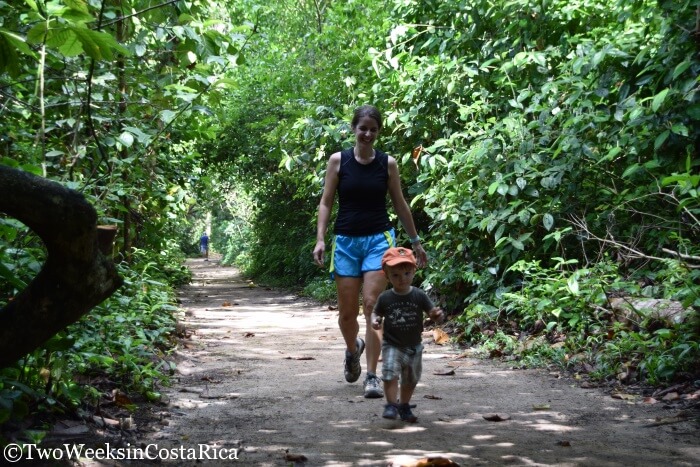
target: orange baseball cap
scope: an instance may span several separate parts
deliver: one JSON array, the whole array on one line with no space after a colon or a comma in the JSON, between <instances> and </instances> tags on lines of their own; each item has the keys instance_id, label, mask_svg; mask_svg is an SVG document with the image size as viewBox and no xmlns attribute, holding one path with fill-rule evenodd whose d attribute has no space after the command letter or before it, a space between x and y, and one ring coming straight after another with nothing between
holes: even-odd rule
<instances>
[{"instance_id":1,"label":"orange baseball cap","mask_svg":"<svg viewBox=\"0 0 700 467\"><path fill-rule=\"evenodd\" d=\"M406 248L400 247L394 247L388 249L384 254L382 258L382 267L388 266L392 267L401 264L410 264L414 266L416 265L416 260L412 251L412 250Z\"/></svg>"}]
</instances>

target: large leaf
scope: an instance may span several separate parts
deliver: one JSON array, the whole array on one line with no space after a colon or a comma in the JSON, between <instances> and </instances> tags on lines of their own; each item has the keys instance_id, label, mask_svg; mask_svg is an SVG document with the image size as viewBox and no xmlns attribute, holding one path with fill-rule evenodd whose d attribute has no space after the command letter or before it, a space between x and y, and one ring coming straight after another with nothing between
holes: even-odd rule
<instances>
[{"instance_id":1,"label":"large leaf","mask_svg":"<svg viewBox=\"0 0 700 467\"><path fill-rule=\"evenodd\" d=\"M79 39L87 55L96 60L112 60L114 51L128 56L132 54L128 49L118 44L115 38L111 34L96 31L83 27L74 26L70 28Z\"/></svg>"},{"instance_id":2,"label":"large leaf","mask_svg":"<svg viewBox=\"0 0 700 467\"><path fill-rule=\"evenodd\" d=\"M657 113L659 109L664 102L669 92L669 89L664 89L664 90L660 92L655 96L654 97L652 103L652 110Z\"/></svg>"}]
</instances>

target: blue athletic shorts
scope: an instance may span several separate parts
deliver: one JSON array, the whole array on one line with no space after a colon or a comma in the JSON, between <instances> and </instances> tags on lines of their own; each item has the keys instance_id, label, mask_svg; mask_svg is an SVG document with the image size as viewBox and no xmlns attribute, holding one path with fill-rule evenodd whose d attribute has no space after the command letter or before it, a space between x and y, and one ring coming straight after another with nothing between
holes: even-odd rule
<instances>
[{"instance_id":1,"label":"blue athletic shorts","mask_svg":"<svg viewBox=\"0 0 700 467\"><path fill-rule=\"evenodd\" d=\"M367 236L355 236L335 235L332 248L330 271L332 277L336 275L342 277L362 277L363 273L371 271L378 271L382 269L381 262L383 255L388 248L396 245L394 228L388 231Z\"/></svg>"},{"instance_id":2,"label":"blue athletic shorts","mask_svg":"<svg viewBox=\"0 0 700 467\"><path fill-rule=\"evenodd\" d=\"M385 343L382 344L382 381L391 381L400 378L400 384L415 387L422 376L422 361L423 345L419 344L415 346L399 348Z\"/></svg>"}]
</instances>

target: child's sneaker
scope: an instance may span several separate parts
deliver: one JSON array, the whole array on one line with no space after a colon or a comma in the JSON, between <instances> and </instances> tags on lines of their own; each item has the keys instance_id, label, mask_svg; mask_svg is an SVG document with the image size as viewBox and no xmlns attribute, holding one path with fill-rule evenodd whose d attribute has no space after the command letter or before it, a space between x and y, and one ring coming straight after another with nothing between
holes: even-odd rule
<instances>
[{"instance_id":1,"label":"child's sneaker","mask_svg":"<svg viewBox=\"0 0 700 467\"><path fill-rule=\"evenodd\" d=\"M406 403L399 405L398 410L401 419L406 422L413 423L417 422L417 417L412 413L411 408L416 406L412 406Z\"/></svg>"},{"instance_id":2,"label":"child's sneaker","mask_svg":"<svg viewBox=\"0 0 700 467\"><path fill-rule=\"evenodd\" d=\"M356 341L356 352L352 354L346 350L344 365L345 380L351 383L357 381L361 374L361 367L360 358L365 348L365 344L364 340L358 337Z\"/></svg>"},{"instance_id":3,"label":"child's sneaker","mask_svg":"<svg viewBox=\"0 0 700 467\"><path fill-rule=\"evenodd\" d=\"M382 417L388 419L397 419L399 414L397 405L389 403L385 405L385 408Z\"/></svg>"}]
</instances>

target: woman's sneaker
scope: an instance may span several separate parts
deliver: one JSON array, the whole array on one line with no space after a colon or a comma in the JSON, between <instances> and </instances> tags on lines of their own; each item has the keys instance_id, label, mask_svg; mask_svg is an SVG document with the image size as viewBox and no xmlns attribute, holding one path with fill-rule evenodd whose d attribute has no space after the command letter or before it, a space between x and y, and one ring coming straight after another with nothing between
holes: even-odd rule
<instances>
[{"instance_id":1,"label":"woman's sneaker","mask_svg":"<svg viewBox=\"0 0 700 467\"><path fill-rule=\"evenodd\" d=\"M360 358L365 348L365 344L364 340L358 337L356 341L356 352L353 354L346 350L345 354L344 369L345 377L346 381L351 383L357 381L361 374L361 367Z\"/></svg>"},{"instance_id":2,"label":"woman's sneaker","mask_svg":"<svg viewBox=\"0 0 700 467\"><path fill-rule=\"evenodd\" d=\"M367 375L364 381L364 398L382 398L384 395L381 382L375 374L371 373L367 373Z\"/></svg>"},{"instance_id":3,"label":"woman's sneaker","mask_svg":"<svg viewBox=\"0 0 700 467\"><path fill-rule=\"evenodd\" d=\"M417 422L417 417L412 413L411 408L414 407L406 403L404 404L400 404L398 408L398 412L402 420L411 423Z\"/></svg>"},{"instance_id":4,"label":"woman's sneaker","mask_svg":"<svg viewBox=\"0 0 700 467\"><path fill-rule=\"evenodd\" d=\"M397 418L399 414L397 405L389 403L385 405L385 408L382 417L388 419L395 419Z\"/></svg>"}]
</instances>

